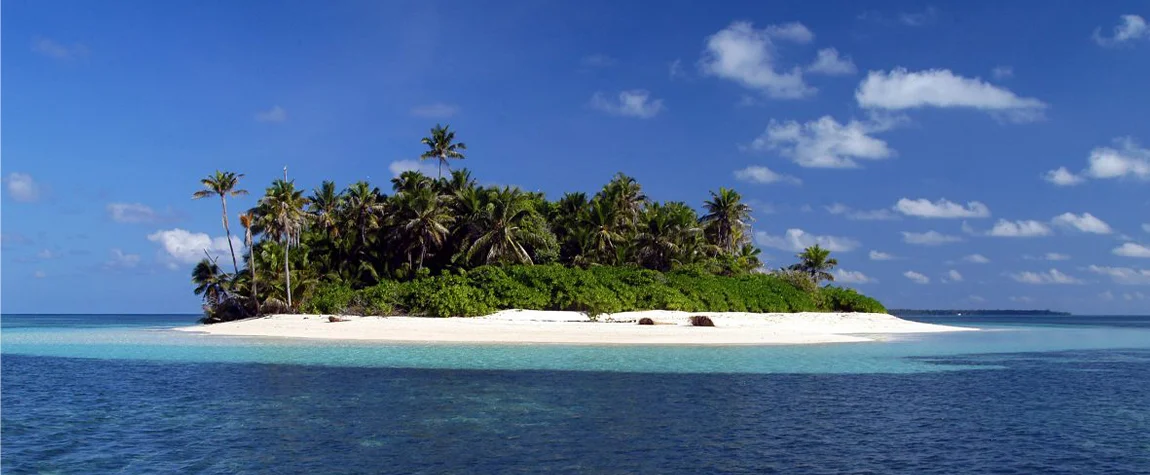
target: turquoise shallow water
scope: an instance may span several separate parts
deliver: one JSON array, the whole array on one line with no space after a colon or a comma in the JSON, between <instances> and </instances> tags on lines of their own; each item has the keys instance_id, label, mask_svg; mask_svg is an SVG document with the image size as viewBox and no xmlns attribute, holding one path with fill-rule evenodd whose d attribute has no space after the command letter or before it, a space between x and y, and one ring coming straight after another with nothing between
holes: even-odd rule
<instances>
[{"instance_id":1,"label":"turquoise shallow water","mask_svg":"<svg viewBox=\"0 0 1150 475\"><path fill-rule=\"evenodd\" d=\"M353 344L324 341L211 337L170 331L195 320L193 316L3 316L1 320L0 473L831 473L1150 474L1150 317L923 319L983 327L981 332L899 336L872 343L761 347L638 347L616 346Z\"/></svg>"},{"instance_id":2,"label":"turquoise shallow water","mask_svg":"<svg viewBox=\"0 0 1150 475\"><path fill-rule=\"evenodd\" d=\"M1080 350L1150 348L1150 324L1140 317L966 318L921 317L922 321L978 327L983 331L908 335L874 335L880 342L785 346L625 346L408 344L322 341L295 339L224 337L172 331L171 327L191 325L196 317L174 315L134 316L39 316L8 315L1 320L0 347L3 353L40 356L191 362L272 363L356 367L601 371L677 373L894 373L955 370L965 366L928 363L921 358L970 354Z\"/></svg>"}]
</instances>

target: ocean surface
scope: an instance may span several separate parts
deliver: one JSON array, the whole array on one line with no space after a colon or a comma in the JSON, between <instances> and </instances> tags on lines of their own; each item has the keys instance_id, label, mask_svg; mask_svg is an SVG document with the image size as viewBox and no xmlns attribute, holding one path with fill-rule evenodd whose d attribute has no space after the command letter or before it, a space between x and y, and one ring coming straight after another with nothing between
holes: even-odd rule
<instances>
[{"instance_id":1,"label":"ocean surface","mask_svg":"<svg viewBox=\"0 0 1150 475\"><path fill-rule=\"evenodd\" d=\"M216 337L170 331L197 319L189 315L2 315L0 321L0 465L2 473L610 473L1059 473L1150 474L1150 317L913 317L921 321L979 327L979 332L888 336L877 342L797 346L689 347L336 343L300 340Z\"/></svg>"}]
</instances>

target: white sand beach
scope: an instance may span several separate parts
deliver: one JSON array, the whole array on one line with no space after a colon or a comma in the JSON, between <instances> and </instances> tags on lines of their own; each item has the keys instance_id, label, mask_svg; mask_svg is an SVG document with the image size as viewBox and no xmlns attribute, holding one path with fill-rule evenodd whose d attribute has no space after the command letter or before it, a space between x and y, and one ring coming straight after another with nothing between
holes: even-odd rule
<instances>
[{"instance_id":1,"label":"white sand beach","mask_svg":"<svg viewBox=\"0 0 1150 475\"><path fill-rule=\"evenodd\" d=\"M341 316L347 321L329 322L329 315L274 315L224 323L177 328L176 330L214 335L407 342L505 343L711 345L839 343L872 341L875 334L924 333L977 330L973 328L929 324L909 321L885 314L863 313L770 313L647 311L599 315L596 322L581 312L560 311L505 310L488 316L468 318L381 317ZM691 315L706 315L713 320L715 327L693 327L687 322ZM656 325L638 325L636 321L645 317L654 320Z\"/></svg>"}]
</instances>

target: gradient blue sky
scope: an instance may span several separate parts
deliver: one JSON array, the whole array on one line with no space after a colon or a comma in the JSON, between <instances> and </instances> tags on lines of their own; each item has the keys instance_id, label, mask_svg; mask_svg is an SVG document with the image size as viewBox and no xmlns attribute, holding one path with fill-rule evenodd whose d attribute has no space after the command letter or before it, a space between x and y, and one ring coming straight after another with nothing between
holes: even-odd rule
<instances>
[{"instance_id":1,"label":"gradient blue sky","mask_svg":"<svg viewBox=\"0 0 1150 475\"><path fill-rule=\"evenodd\" d=\"M257 194L287 166L300 185L311 188L324 179L385 181L422 152L418 139L436 122L450 123L470 147L466 163L484 183L518 185L556 197L565 191L594 191L619 170L637 177L652 198L700 204L710 190L733 185L756 207L756 239L771 266L790 264L798 247L818 242L835 249L843 270L838 279L900 308L1050 308L1083 313L1146 313L1150 308L1150 87L1150 9L1145 2L838 2L508 2L6 1L2 6L3 118L2 310L6 312L196 312L199 304L189 285L190 264L205 246L226 249L217 202L190 200L199 178L218 168L245 173L244 186ZM255 203L251 197L234 200L233 211Z\"/></svg>"}]
</instances>

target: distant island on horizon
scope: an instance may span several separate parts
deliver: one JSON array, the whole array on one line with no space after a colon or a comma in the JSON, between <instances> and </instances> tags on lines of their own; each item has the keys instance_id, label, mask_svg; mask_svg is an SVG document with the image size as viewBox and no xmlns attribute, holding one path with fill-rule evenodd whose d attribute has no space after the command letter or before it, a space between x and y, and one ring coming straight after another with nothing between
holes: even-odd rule
<instances>
[{"instance_id":1,"label":"distant island on horizon","mask_svg":"<svg viewBox=\"0 0 1150 475\"><path fill-rule=\"evenodd\" d=\"M1001 315L1051 315L1064 316L1073 315L1069 312L1064 312L1048 310L1014 310L992 309L888 309L889 313L893 315Z\"/></svg>"}]
</instances>

